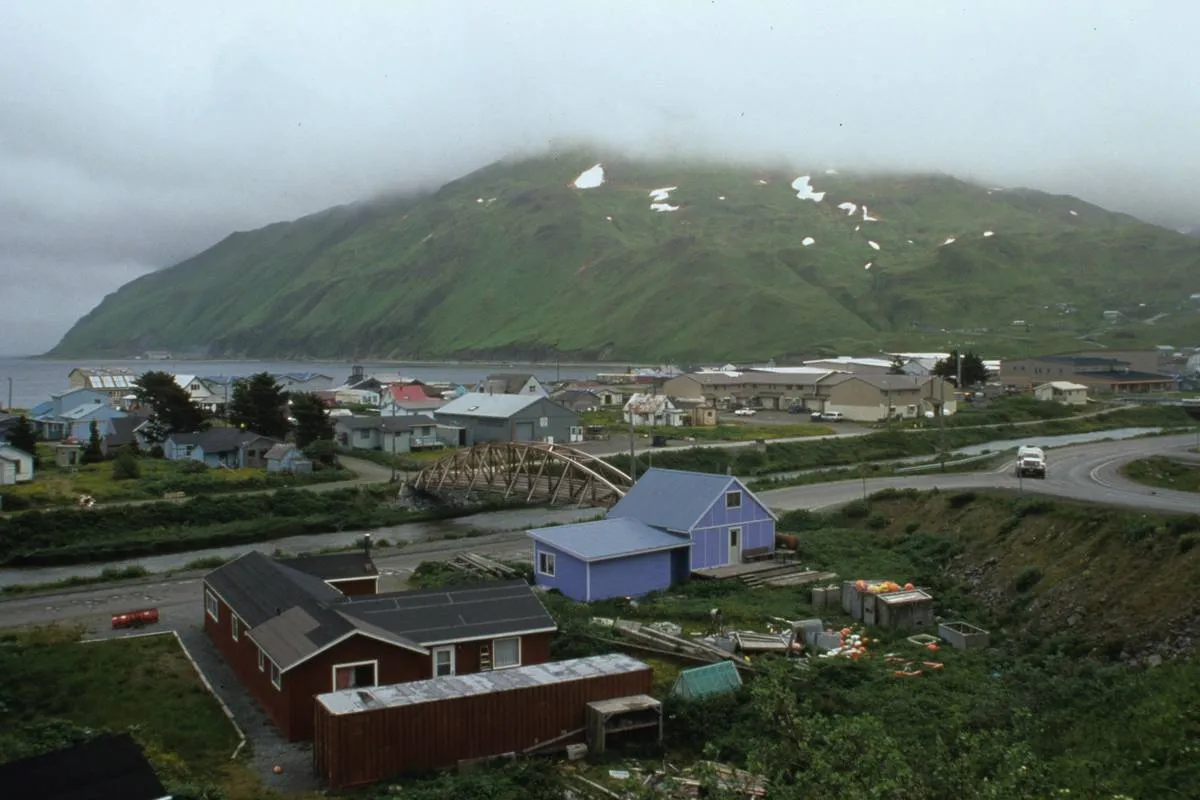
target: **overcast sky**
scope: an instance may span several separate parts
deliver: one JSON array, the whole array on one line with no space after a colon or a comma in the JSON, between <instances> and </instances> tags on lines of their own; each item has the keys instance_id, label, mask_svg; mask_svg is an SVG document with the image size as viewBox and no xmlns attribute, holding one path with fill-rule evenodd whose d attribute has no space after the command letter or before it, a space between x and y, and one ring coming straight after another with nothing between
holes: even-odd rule
<instances>
[{"instance_id":1,"label":"overcast sky","mask_svg":"<svg viewBox=\"0 0 1200 800\"><path fill-rule=\"evenodd\" d=\"M1200 25L1200 4L1191 0L879 0L782 0L778 2L677 0L366 0L206 2L11 0L0 11L0 353L41 353L105 295L139 274L177 262L238 231L397 188L436 184L516 151L585 136L635 152L697 153L762 159L785 156L801 164L940 170L975 179L1070 193L1177 228L1200 224L1200 62L1192 52Z\"/></svg>"}]
</instances>

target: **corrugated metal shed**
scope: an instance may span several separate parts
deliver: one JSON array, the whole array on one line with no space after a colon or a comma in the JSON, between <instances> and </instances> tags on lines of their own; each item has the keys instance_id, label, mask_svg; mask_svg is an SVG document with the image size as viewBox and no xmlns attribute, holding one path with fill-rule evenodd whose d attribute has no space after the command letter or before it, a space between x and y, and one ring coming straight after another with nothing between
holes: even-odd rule
<instances>
[{"instance_id":1,"label":"corrugated metal shed","mask_svg":"<svg viewBox=\"0 0 1200 800\"><path fill-rule=\"evenodd\" d=\"M587 705L596 701L649 693L654 675L648 665L624 655L612 654L601 656L459 677L445 677L415 683L326 694L317 697L313 759L315 773L334 790L370 783L398 774L453 767L463 761L569 745L584 738Z\"/></svg>"},{"instance_id":2,"label":"corrugated metal shed","mask_svg":"<svg viewBox=\"0 0 1200 800\"><path fill-rule=\"evenodd\" d=\"M529 532L530 538L585 561L596 561L655 551L691 547L691 541L650 526L633 518L616 518L533 530Z\"/></svg>"},{"instance_id":3,"label":"corrugated metal shed","mask_svg":"<svg viewBox=\"0 0 1200 800\"><path fill-rule=\"evenodd\" d=\"M599 656L513 668L462 676L448 676L409 683L329 693L318 696L318 703L335 715L350 714L376 709L415 705L443 700L567 682L608 675L626 674L648 669L646 664L623 654L608 654Z\"/></svg>"},{"instance_id":4,"label":"corrugated metal shed","mask_svg":"<svg viewBox=\"0 0 1200 800\"><path fill-rule=\"evenodd\" d=\"M728 660L681 671L672 689L672 695L691 699L697 699L717 694L736 692L742 685L742 679L735 665Z\"/></svg>"}]
</instances>

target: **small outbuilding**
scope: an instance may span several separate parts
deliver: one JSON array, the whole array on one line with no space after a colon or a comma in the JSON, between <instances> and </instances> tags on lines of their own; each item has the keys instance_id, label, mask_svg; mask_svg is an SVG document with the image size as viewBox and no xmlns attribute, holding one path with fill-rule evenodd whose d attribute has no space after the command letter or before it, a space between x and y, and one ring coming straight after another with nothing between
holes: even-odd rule
<instances>
[{"instance_id":1,"label":"small outbuilding","mask_svg":"<svg viewBox=\"0 0 1200 800\"><path fill-rule=\"evenodd\" d=\"M34 477L34 459L33 455L17 448L0 442L0 485L10 485L32 481Z\"/></svg>"},{"instance_id":2,"label":"small outbuilding","mask_svg":"<svg viewBox=\"0 0 1200 800\"><path fill-rule=\"evenodd\" d=\"M690 700L696 700L719 694L735 693L743 686L741 676L733 662L725 660L711 664L681 671L671 691L671 695Z\"/></svg>"},{"instance_id":3,"label":"small outbuilding","mask_svg":"<svg viewBox=\"0 0 1200 800\"><path fill-rule=\"evenodd\" d=\"M541 394L500 394L466 393L449 402L433 413L438 423L443 428L457 430L457 441L450 443L459 447L491 442L540 442L566 444L584 441L584 433L579 414Z\"/></svg>"},{"instance_id":4,"label":"small outbuilding","mask_svg":"<svg viewBox=\"0 0 1200 800\"><path fill-rule=\"evenodd\" d=\"M1068 405L1086 405L1088 401L1087 393L1088 387L1081 384L1065 381L1052 381L1035 387L1034 392L1035 398L1040 401L1053 402Z\"/></svg>"}]
</instances>

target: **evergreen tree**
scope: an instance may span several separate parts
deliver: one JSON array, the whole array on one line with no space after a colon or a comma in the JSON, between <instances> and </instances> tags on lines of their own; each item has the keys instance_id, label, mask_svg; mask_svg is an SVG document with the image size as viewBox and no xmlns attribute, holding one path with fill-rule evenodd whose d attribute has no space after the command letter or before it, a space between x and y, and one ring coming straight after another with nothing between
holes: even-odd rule
<instances>
[{"instance_id":1,"label":"evergreen tree","mask_svg":"<svg viewBox=\"0 0 1200 800\"><path fill-rule=\"evenodd\" d=\"M905 364L904 359L897 355L891 358L891 363L889 367L888 374L897 375L901 375L905 374L904 368Z\"/></svg>"},{"instance_id":2,"label":"evergreen tree","mask_svg":"<svg viewBox=\"0 0 1200 800\"><path fill-rule=\"evenodd\" d=\"M295 421L295 436L297 446L304 450L317 441L332 441L334 437L333 427L326 404L313 393L298 393L291 397L291 413Z\"/></svg>"},{"instance_id":3,"label":"evergreen tree","mask_svg":"<svg viewBox=\"0 0 1200 800\"><path fill-rule=\"evenodd\" d=\"M102 442L97 421L93 419L89 426L89 436L88 441L81 454L83 463L95 463L103 460L103 451Z\"/></svg>"},{"instance_id":4,"label":"evergreen tree","mask_svg":"<svg viewBox=\"0 0 1200 800\"><path fill-rule=\"evenodd\" d=\"M37 465L37 450L36 446L38 438L36 432L26 416L22 415L7 435L7 440L12 447L34 456L35 460L35 468Z\"/></svg>"},{"instance_id":5,"label":"evergreen tree","mask_svg":"<svg viewBox=\"0 0 1200 800\"><path fill-rule=\"evenodd\" d=\"M985 383L987 379L987 370L981 358L971 350L962 355L961 372L962 383L964 387ZM958 363L959 351L955 348L947 358L936 363L932 371L934 375L950 381L958 388L958 379L960 368Z\"/></svg>"},{"instance_id":6,"label":"evergreen tree","mask_svg":"<svg viewBox=\"0 0 1200 800\"><path fill-rule=\"evenodd\" d=\"M229 420L233 425L266 436L278 439L285 438L289 427L287 402L288 394L269 373L262 372L236 382L229 406Z\"/></svg>"},{"instance_id":7,"label":"evergreen tree","mask_svg":"<svg viewBox=\"0 0 1200 800\"><path fill-rule=\"evenodd\" d=\"M143 433L150 442L161 443L170 432L196 432L209 427L205 413L191 398L187 391L177 383L170 373L159 371L148 371L136 379L134 392L140 405L151 410L152 420Z\"/></svg>"}]
</instances>

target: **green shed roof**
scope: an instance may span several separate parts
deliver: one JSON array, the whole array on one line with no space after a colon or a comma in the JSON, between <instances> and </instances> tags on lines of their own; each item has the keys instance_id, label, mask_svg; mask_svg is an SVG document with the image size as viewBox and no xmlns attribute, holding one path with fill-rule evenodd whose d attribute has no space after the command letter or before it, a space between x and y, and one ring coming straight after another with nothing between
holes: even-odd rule
<instances>
[{"instance_id":1,"label":"green shed roof","mask_svg":"<svg viewBox=\"0 0 1200 800\"><path fill-rule=\"evenodd\" d=\"M672 690L672 694L692 699L696 699L716 694L738 691L742 684L741 676L732 661L724 660L712 664L685 670L681 672Z\"/></svg>"}]
</instances>

